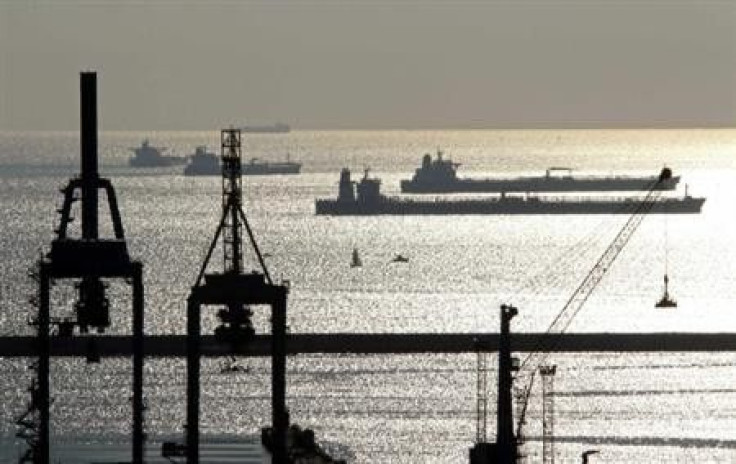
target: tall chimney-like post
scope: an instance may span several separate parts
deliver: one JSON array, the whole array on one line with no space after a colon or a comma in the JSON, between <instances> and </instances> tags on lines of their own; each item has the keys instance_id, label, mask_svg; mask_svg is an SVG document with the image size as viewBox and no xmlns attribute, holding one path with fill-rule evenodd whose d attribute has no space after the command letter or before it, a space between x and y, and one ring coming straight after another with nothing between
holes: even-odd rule
<instances>
[{"instance_id":1,"label":"tall chimney-like post","mask_svg":"<svg viewBox=\"0 0 736 464\"><path fill-rule=\"evenodd\" d=\"M98 192L99 176L98 172L97 109L97 89L95 72L82 72L80 78L80 91L81 96L80 107L81 170L82 190L82 238L88 240L98 239Z\"/></svg>"}]
</instances>

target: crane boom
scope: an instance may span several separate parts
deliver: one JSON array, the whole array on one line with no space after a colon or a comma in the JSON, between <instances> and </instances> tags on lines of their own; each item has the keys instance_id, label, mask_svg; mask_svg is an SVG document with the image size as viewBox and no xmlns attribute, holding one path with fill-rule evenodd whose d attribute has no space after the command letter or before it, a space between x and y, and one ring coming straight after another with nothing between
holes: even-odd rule
<instances>
[{"instance_id":1,"label":"crane boom","mask_svg":"<svg viewBox=\"0 0 736 464\"><path fill-rule=\"evenodd\" d=\"M652 184L646 195L636 206L634 211L570 297L547 329L539 345L555 341L552 337L564 332L569 326L620 253L629 241L643 220L645 216L651 209L661 194L660 185L672 176L670 168L664 168L661 172L657 181ZM516 378L532 375L547 357L547 353L542 351L540 346L528 355L521 365ZM527 386L519 396L524 403L528 401L531 390L532 376ZM523 414L526 410L525 403L521 409L523 415L519 419L517 430L519 434L524 420Z\"/></svg>"}]
</instances>

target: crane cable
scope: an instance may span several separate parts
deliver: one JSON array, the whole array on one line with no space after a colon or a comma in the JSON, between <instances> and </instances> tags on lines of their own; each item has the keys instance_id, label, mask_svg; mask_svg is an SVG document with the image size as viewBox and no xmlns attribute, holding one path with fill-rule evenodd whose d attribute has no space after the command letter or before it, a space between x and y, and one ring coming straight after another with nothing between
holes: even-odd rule
<instances>
[{"instance_id":1,"label":"crane cable","mask_svg":"<svg viewBox=\"0 0 736 464\"><path fill-rule=\"evenodd\" d=\"M548 288L564 282L566 279L567 274L558 272L552 272L553 269L559 270L571 266L593 249L598 243L595 239L608 230L614 230L615 225L611 225L604 219L594 226L587 234L565 249L552 259L541 269L528 278L522 286L502 300L504 301L518 301L522 294L528 290L535 291L540 287ZM636 208L636 204L624 204L616 211L616 215L627 213L634 213ZM553 275L552 279L542 283L542 276Z\"/></svg>"}]
</instances>

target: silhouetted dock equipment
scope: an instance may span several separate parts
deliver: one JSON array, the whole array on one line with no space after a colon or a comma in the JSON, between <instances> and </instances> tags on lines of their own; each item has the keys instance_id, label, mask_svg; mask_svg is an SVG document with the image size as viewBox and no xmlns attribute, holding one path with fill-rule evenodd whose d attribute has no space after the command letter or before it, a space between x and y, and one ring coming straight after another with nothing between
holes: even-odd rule
<instances>
[{"instance_id":1,"label":"silhouetted dock equipment","mask_svg":"<svg viewBox=\"0 0 736 464\"><path fill-rule=\"evenodd\" d=\"M476 443L470 450L469 457L470 464L509 464L517 462L518 456L517 438L514 433L513 410L513 398L512 389L513 383L512 372L519 367L514 364L511 354L510 323L511 319L519 313L516 307L502 304L500 314L500 335L498 339L498 366L496 424L496 443L489 443L485 442L485 424L483 424L482 434L478 432ZM478 344L479 352L482 348L482 344ZM479 362L479 371L483 364ZM485 382L479 382L479 386Z\"/></svg>"},{"instance_id":2,"label":"silhouetted dock equipment","mask_svg":"<svg viewBox=\"0 0 736 464\"><path fill-rule=\"evenodd\" d=\"M29 445L29 450L20 462L49 463L49 416L50 400L49 381L50 357L54 355L52 342L61 339L86 346L83 355L91 362L99 358L95 345L103 337L74 337L74 328L78 327L80 333L86 333L91 328L102 334L110 325L109 306L104 279L121 278L132 283L132 326L133 334L128 351L133 357L133 382L132 461L137 464L143 462L144 443L143 420L143 311L142 263L130 260L114 190L109 180L99 177L97 151L96 72L83 72L80 76L81 104L81 176L71 180L62 191L64 198L57 236L52 242L50 252L38 262L32 276L38 283L38 295L31 300L38 306L38 315L30 321L37 329L35 345L28 354L38 356L38 362L34 364L37 376L31 388L32 399L25 414L16 422L26 429L21 432ZM76 317L52 318L50 289L53 283L65 279L76 281L78 299L74 306ZM98 194L100 189L106 190L114 233L113 239L100 239L98 224ZM81 199L81 237L75 239L67 237L67 229L72 220L72 204ZM58 336L51 337L51 325L58 326ZM28 438L29 431L34 437Z\"/></svg>"},{"instance_id":3,"label":"silhouetted dock equipment","mask_svg":"<svg viewBox=\"0 0 736 464\"><path fill-rule=\"evenodd\" d=\"M554 378L556 374L556 365L543 365L538 369L542 379L543 397L542 411L543 449L542 456L543 464L554 464L555 459L554 444Z\"/></svg>"},{"instance_id":4,"label":"silhouetted dock equipment","mask_svg":"<svg viewBox=\"0 0 736 464\"><path fill-rule=\"evenodd\" d=\"M202 354L201 307L210 305L219 306L218 316L222 324L215 329L215 339L228 355L233 355L241 349L247 349L255 335L251 319L253 305L268 305L271 309L271 322L270 353L272 360L272 429L270 440L273 464L287 464L287 433L289 421L285 403L286 377L286 306L288 285L276 285L272 281L242 206L241 169L241 135L239 129L221 130L222 193L222 216L196 281L188 298L186 351L187 363L187 395L186 452L187 464L199 463L199 410L200 388L200 358ZM261 269L250 273L243 273L243 229L246 233ZM206 274L206 270L221 235L224 257L224 272Z\"/></svg>"},{"instance_id":5,"label":"silhouetted dock equipment","mask_svg":"<svg viewBox=\"0 0 736 464\"><path fill-rule=\"evenodd\" d=\"M644 198L636 204L636 208L566 302L563 307L554 318L546 331L546 339L550 341L556 340L566 331L585 303L627 244L642 222L645 217L657 203L661 191L659 187L672 179L672 173L670 169L665 167L661 171L657 181L652 185ZM550 374L545 374L545 369L543 363L547 358L550 350L540 348L540 351L532 351L524 360L515 379L525 385L517 396L520 411L518 420L517 435L523 441L522 429L525 422L525 417L530 396L532 391L535 375L541 368L543 381L551 382ZM545 463L549 456L544 456Z\"/></svg>"}]
</instances>

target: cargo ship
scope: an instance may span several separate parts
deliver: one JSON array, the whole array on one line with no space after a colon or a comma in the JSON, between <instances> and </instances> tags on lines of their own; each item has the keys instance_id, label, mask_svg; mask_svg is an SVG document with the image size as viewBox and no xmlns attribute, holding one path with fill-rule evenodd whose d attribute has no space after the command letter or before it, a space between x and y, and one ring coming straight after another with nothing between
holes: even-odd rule
<instances>
[{"instance_id":1,"label":"cargo ship","mask_svg":"<svg viewBox=\"0 0 736 464\"><path fill-rule=\"evenodd\" d=\"M263 175L286 174L299 174L301 167L301 163L290 161L287 154L287 160L282 162L263 162L254 157L247 163L241 165L242 175ZM184 174L188 176L203 175L221 175L221 169L219 157L213 153L206 152L205 147L198 147L195 153L191 158L190 163L184 170Z\"/></svg>"},{"instance_id":2,"label":"cargo ship","mask_svg":"<svg viewBox=\"0 0 736 464\"><path fill-rule=\"evenodd\" d=\"M151 146L148 140L143 140L140 147L130 148L130 150L134 152L134 156L129 159L129 165L132 167L161 167L185 164L187 159L183 157L161 155L167 148Z\"/></svg>"},{"instance_id":3,"label":"cargo ship","mask_svg":"<svg viewBox=\"0 0 736 464\"><path fill-rule=\"evenodd\" d=\"M288 154L285 161L277 162L272 162L262 161L256 158L252 158L249 162L242 165L242 171L243 175L259 175L282 174L299 174L302 164L298 162L291 161Z\"/></svg>"},{"instance_id":4,"label":"cargo ship","mask_svg":"<svg viewBox=\"0 0 736 464\"><path fill-rule=\"evenodd\" d=\"M200 146L195 149L194 154L190 156L189 164L184 168L184 175L188 176L207 175L221 175L221 169L218 155L211 152L208 152L205 146Z\"/></svg>"},{"instance_id":5,"label":"cargo ship","mask_svg":"<svg viewBox=\"0 0 736 464\"><path fill-rule=\"evenodd\" d=\"M438 150L435 160L428 153L423 156L421 166L415 170L413 177L409 180L402 180L400 184L402 193L461 193L484 192L537 192L590 191L648 191L658 180L656 176L574 176L570 167L552 167L546 170L546 175L508 178L487 178L483 179L461 178L457 177L457 168L461 165L443 157L442 152ZM681 176L673 176L656 187L661 190L674 190Z\"/></svg>"},{"instance_id":6,"label":"cargo ship","mask_svg":"<svg viewBox=\"0 0 736 464\"><path fill-rule=\"evenodd\" d=\"M334 199L316 199L316 215L454 215L489 214L512 215L550 214L632 214L641 204L643 197L631 196L624 197L596 196L562 197L527 195L509 195L503 192L499 195L468 198L447 198L431 200L383 196L380 191L380 180L368 176L367 170L364 176L356 185L351 179L350 169L345 168L341 172L338 190L338 197ZM686 192L683 198L658 198L646 213L665 213L669 214L700 213L706 198L694 198Z\"/></svg>"}]
</instances>

